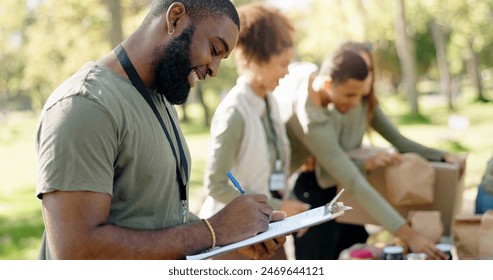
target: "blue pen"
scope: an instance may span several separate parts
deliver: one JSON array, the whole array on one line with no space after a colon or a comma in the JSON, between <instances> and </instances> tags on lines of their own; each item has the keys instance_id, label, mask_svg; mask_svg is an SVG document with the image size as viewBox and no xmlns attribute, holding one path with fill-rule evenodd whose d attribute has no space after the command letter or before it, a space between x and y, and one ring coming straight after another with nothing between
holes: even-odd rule
<instances>
[{"instance_id":1,"label":"blue pen","mask_svg":"<svg viewBox=\"0 0 493 280\"><path fill-rule=\"evenodd\" d=\"M238 190L241 193L239 194L244 194L245 192L238 182L232 174L232 173L228 171L226 175L228 176L231 181Z\"/></svg>"}]
</instances>

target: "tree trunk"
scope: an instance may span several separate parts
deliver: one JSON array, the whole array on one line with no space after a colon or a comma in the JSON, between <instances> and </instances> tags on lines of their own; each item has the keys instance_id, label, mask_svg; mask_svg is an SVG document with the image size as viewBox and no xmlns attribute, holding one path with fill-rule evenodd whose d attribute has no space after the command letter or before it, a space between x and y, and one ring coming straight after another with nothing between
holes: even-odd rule
<instances>
[{"instance_id":1,"label":"tree trunk","mask_svg":"<svg viewBox=\"0 0 493 280\"><path fill-rule=\"evenodd\" d=\"M106 6L111 15L111 24L108 33L109 43L112 45L109 47L113 48L123 41L122 21L121 10L121 0L103 0L103 2Z\"/></svg>"},{"instance_id":2,"label":"tree trunk","mask_svg":"<svg viewBox=\"0 0 493 280\"><path fill-rule=\"evenodd\" d=\"M399 57L406 93L411 112L414 115L419 115L418 96L416 89L417 77L417 68L416 63L414 43L409 36L407 30L407 26L405 14L405 7L404 0L396 1L397 5L395 21L396 29L395 27L396 35L396 43L397 53Z\"/></svg>"},{"instance_id":3,"label":"tree trunk","mask_svg":"<svg viewBox=\"0 0 493 280\"><path fill-rule=\"evenodd\" d=\"M485 97L483 91L483 87L478 63L477 54L474 50L473 45L473 38L469 38L468 43L469 51L469 55L467 61L467 67L469 75L470 78L477 91L477 94L476 101L482 102L486 102L488 101Z\"/></svg>"},{"instance_id":4,"label":"tree trunk","mask_svg":"<svg viewBox=\"0 0 493 280\"><path fill-rule=\"evenodd\" d=\"M189 122L189 119L187 111L187 106L188 102L186 102L180 105L180 106L182 110L182 117L180 121L180 122L187 123Z\"/></svg>"},{"instance_id":5,"label":"tree trunk","mask_svg":"<svg viewBox=\"0 0 493 280\"><path fill-rule=\"evenodd\" d=\"M446 96L448 104L448 108L451 112L454 108L452 97L450 77L449 66L447 59L446 50L446 45L444 35L441 26L432 18L430 24L434 42L436 51L437 64L440 76L440 90L442 95Z\"/></svg>"},{"instance_id":6,"label":"tree trunk","mask_svg":"<svg viewBox=\"0 0 493 280\"><path fill-rule=\"evenodd\" d=\"M198 82L196 86L196 95L198 99L198 100L202 107L204 112L204 125L207 127L211 126L209 121L210 117L209 110L203 96L202 83Z\"/></svg>"}]
</instances>

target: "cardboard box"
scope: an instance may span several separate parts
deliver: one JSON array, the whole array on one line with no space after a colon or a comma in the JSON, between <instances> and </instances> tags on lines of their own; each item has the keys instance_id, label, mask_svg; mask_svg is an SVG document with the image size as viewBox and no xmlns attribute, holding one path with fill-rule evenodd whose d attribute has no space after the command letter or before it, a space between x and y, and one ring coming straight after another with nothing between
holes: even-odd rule
<instances>
[{"instance_id":1,"label":"cardboard box","mask_svg":"<svg viewBox=\"0 0 493 280\"><path fill-rule=\"evenodd\" d=\"M433 202L429 204L406 206L397 206L393 205L400 214L406 219L410 210L437 210L441 212L444 228L443 235L450 235L452 222L456 214L460 213L462 204L462 197L464 186L464 177L459 178L459 167L454 164L439 162L430 162L435 171L434 196ZM379 223L368 214L364 208L359 205L349 192L345 192L338 201L344 202L344 205L353 207L353 209L345 212L343 215L336 219L339 222L355 224L372 224L379 225ZM384 169L382 168L371 172L367 178L370 183L383 197L387 198L384 175Z\"/></svg>"}]
</instances>

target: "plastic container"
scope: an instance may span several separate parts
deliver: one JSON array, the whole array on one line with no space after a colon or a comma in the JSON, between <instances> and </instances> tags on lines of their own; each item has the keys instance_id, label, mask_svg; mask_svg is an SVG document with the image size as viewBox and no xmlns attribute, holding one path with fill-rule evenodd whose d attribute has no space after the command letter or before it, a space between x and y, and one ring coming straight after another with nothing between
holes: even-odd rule
<instances>
[{"instance_id":1,"label":"plastic container","mask_svg":"<svg viewBox=\"0 0 493 280\"><path fill-rule=\"evenodd\" d=\"M373 254L371 250L363 248L359 248L361 249L352 249L349 253L350 259L355 260L372 260L373 258Z\"/></svg>"},{"instance_id":2,"label":"plastic container","mask_svg":"<svg viewBox=\"0 0 493 280\"><path fill-rule=\"evenodd\" d=\"M436 244L436 247L441 251L448 256L448 260L452 260L452 256L451 252L452 250L452 246L451 244L441 243L440 244Z\"/></svg>"},{"instance_id":3,"label":"plastic container","mask_svg":"<svg viewBox=\"0 0 493 280\"><path fill-rule=\"evenodd\" d=\"M409 260L426 260L427 256L425 253L410 253L406 255L406 259Z\"/></svg>"},{"instance_id":4,"label":"plastic container","mask_svg":"<svg viewBox=\"0 0 493 280\"><path fill-rule=\"evenodd\" d=\"M401 246L387 246L383 248L384 257L382 258L385 260L403 260L403 247Z\"/></svg>"}]
</instances>

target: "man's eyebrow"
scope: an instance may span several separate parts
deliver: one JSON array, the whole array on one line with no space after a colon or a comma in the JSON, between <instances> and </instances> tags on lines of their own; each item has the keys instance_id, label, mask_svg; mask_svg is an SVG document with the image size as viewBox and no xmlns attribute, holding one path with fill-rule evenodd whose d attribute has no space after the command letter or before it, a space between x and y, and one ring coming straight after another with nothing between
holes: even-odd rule
<instances>
[{"instance_id":1,"label":"man's eyebrow","mask_svg":"<svg viewBox=\"0 0 493 280\"><path fill-rule=\"evenodd\" d=\"M224 49L224 50L226 53L229 52L229 48L230 50L228 43L222 38L218 36L215 37L222 42Z\"/></svg>"}]
</instances>

